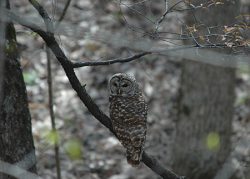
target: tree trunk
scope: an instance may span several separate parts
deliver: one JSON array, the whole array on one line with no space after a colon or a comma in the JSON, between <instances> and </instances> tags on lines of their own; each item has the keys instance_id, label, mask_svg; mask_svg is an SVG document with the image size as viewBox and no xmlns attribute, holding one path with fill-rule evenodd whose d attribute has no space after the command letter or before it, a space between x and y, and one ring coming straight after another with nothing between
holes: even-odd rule
<instances>
[{"instance_id":1,"label":"tree trunk","mask_svg":"<svg viewBox=\"0 0 250 179\"><path fill-rule=\"evenodd\" d=\"M174 171L189 178L196 179L212 179L230 153L231 147L230 139L232 131L232 122L234 107L235 70L229 68L210 65L202 63L184 60L182 66L182 71L180 93L180 97L178 107L179 112L178 115L176 138L173 148L174 157L173 164ZM208 9L201 9L195 12L196 22L201 22L207 27L225 25L232 23L238 11L237 9L239 4L238 1L231 0L233 1L223 1L224 5L213 6ZM188 25L192 24L193 15L189 14L187 17L186 21ZM197 0L192 3L198 5L202 3L205 4L205 0Z\"/></svg>"},{"instance_id":2,"label":"tree trunk","mask_svg":"<svg viewBox=\"0 0 250 179\"><path fill-rule=\"evenodd\" d=\"M4 24L0 19L1 27L5 33L0 33L5 36L0 36L1 40L1 54L0 58L1 64L0 68L1 73L0 94L1 98L0 99L0 160L8 163L17 165L17 166L34 173L36 172L35 159L35 151L32 134L31 125L31 119L28 107L28 103L26 89L19 61L18 60L18 55L16 43L16 33L13 24ZM0 179L10 178L14 178L11 176L0 172ZM5 172L4 168L1 164L1 171ZM12 171L7 166L6 171ZM8 1L6 7L10 8ZM3 5L3 1L1 1L1 5ZM14 175L14 173L10 173L8 174Z\"/></svg>"}]
</instances>

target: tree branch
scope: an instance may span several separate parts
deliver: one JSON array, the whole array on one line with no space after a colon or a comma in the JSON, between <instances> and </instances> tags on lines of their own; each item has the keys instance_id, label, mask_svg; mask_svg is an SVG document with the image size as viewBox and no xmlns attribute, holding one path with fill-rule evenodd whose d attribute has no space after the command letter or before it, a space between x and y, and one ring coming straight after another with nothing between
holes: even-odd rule
<instances>
[{"instance_id":1,"label":"tree branch","mask_svg":"<svg viewBox=\"0 0 250 179\"><path fill-rule=\"evenodd\" d=\"M158 21L157 21L155 29L155 34L157 32L160 25L165 18L167 14L173 10L176 6L185 1L181 0L177 2L174 4L174 5L167 9L165 11Z\"/></svg>"},{"instance_id":2,"label":"tree branch","mask_svg":"<svg viewBox=\"0 0 250 179\"><path fill-rule=\"evenodd\" d=\"M154 157L150 156L144 151L142 155L142 160L146 166L147 166L153 171L159 175L164 179L185 179L185 176L179 176L173 172L168 169L164 168Z\"/></svg>"},{"instance_id":3,"label":"tree branch","mask_svg":"<svg viewBox=\"0 0 250 179\"><path fill-rule=\"evenodd\" d=\"M53 24L50 17L49 16L45 9L35 0L29 0L29 1L32 5L38 12L44 21L45 25L46 25L47 31L53 32Z\"/></svg>"},{"instance_id":4,"label":"tree branch","mask_svg":"<svg viewBox=\"0 0 250 179\"><path fill-rule=\"evenodd\" d=\"M64 19L64 15L65 16L69 6L71 2L71 0L67 0L66 4L65 5L62 13L59 19L58 18L58 23L59 23Z\"/></svg>"},{"instance_id":5,"label":"tree branch","mask_svg":"<svg viewBox=\"0 0 250 179\"><path fill-rule=\"evenodd\" d=\"M134 55L130 57L124 58L119 58L111 60L103 61L97 61L81 62L75 62L71 65L73 65L73 68L77 68L87 66L95 66L106 65L110 65L116 63L124 63L139 59L140 58L146 55L151 54L151 52L141 52L143 53L139 53Z\"/></svg>"},{"instance_id":6,"label":"tree branch","mask_svg":"<svg viewBox=\"0 0 250 179\"><path fill-rule=\"evenodd\" d=\"M97 105L91 98L87 92L84 86L82 86L74 71L74 68L71 61L69 60L68 59L60 47L55 38L53 33L51 32L47 32L43 30L39 27L33 24L33 25L24 19L21 18L16 15L10 11L4 10L9 18L11 19L8 20L14 21L30 29L40 35L47 45L52 51L63 68L66 74L73 89L74 89L81 100L85 105L91 114L101 123L107 128L116 136L112 128L112 126L110 118L101 111ZM185 177L181 177L175 174L169 170L163 167L157 160L150 156L144 151L142 156L142 160L144 163L146 165L153 171L164 179L182 179ZM43 7L39 7L37 10L41 9ZM149 51L148 54L150 54Z\"/></svg>"}]
</instances>

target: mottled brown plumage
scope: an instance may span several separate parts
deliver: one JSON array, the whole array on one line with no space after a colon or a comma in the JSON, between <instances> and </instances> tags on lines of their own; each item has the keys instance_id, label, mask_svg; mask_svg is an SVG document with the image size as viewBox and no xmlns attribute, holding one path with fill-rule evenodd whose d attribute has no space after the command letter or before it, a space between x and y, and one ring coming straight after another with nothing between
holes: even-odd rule
<instances>
[{"instance_id":1,"label":"mottled brown plumage","mask_svg":"<svg viewBox=\"0 0 250 179\"><path fill-rule=\"evenodd\" d=\"M119 73L112 76L110 80L109 86L110 90L110 117L112 122L113 128L118 138L122 144L126 149L128 163L134 166L138 166L140 163L141 157L143 150L144 145L146 138L146 132L147 128L146 124L147 112L147 106L146 104L139 86L134 78L126 74Z\"/></svg>"}]
</instances>

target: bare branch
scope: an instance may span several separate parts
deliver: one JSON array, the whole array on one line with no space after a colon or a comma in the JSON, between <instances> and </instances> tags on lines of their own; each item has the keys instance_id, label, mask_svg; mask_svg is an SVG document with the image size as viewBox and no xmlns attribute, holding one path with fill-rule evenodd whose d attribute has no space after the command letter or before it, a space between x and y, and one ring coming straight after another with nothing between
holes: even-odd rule
<instances>
[{"instance_id":1,"label":"bare branch","mask_svg":"<svg viewBox=\"0 0 250 179\"><path fill-rule=\"evenodd\" d=\"M29 0L29 1L33 6L39 13L43 20L44 20L47 30L48 31L53 32L53 24L50 17L49 16L45 9L35 0Z\"/></svg>"},{"instance_id":2,"label":"bare branch","mask_svg":"<svg viewBox=\"0 0 250 179\"><path fill-rule=\"evenodd\" d=\"M53 98L53 87L51 71L51 53L47 45L46 46L47 64L48 79L47 80L48 84L49 102L49 107L51 122L53 132L57 132L55 121L55 116L53 107L54 103ZM35 0L29 0L29 1L38 12L43 19L46 26L46 30L49 31L53 31L53 24L49 16L43 7ZM55 157L56 164L57 178L60 179L61 179L61 174L59 150L59 146L57 140L54 145Z\"/></svg>"},{"instance_id":3,"label":"bare branch","mask_svg":"<svg viewBox=\"0 0 250 179\"><path fill-rule=\"evenodd\" d=\"M135 13L141 16L151 23L154 24L155 24L155 22L141 13L141 12L136 9L132 7L127 5L128 4L125 4L121 1L120 0L119 4L125 6L126 7Z\"/></svg>"},{"instance_id":4,"label":"bare branch","mask_svg":"<svg viewBox=\"0 0 250 179\"><path fill-rule=\"evenodd\" d=\"M163 179L170 179L174 178L181 179L185 179L185 177L183 176L179 176L177 175L173 172L165 168L154 158L150 156L145 152L143 152L142 157L142 161L152 170L156 173L160 175Z\"/></svg>"},{"instance_id":5,"label":"bare branch","mask_svg":"<svg viewBox=\"0 0 250 179\"><path fill-rule=\"evenodd\" d=\"M52 79L51 62L51 54L50 50L47 45L46 47L47 63L47 75L48 73L47 81L48 85L49 103L49 109L51 121L52 131L56 133L57 136L56 122L55 124L55 117L53 105L54 105L53 94L53 86ZM57 175L57 179L61 179L61 174L60 159L59 148L58 141L55 141L54 146L55 155L56 167Z\"/></svg>"},{"instance_id":6,"label":"bare branch","mask_svg":"<svg viewBox=\"0 0 250 179\"><path fill-rule=\"evenodd\" d=\"M156 33L160 25L165 18L167 14L173 10L176 6L182 2L184 1L182 0L179 1L169 8L167 9L166 10L157 22L156 25L155 29L155 33Z\"/></svg>"},{"instance_id":7,"label":"bare branch","mask_svg":"<svg viewBox=\"0 0 250 179\"><path fill-rule=\"evenodd\" d=\"M146 55L151 54L151 52L144 52L137 54L130 57L124 58L119 58L111 60L103 61L97 61L81 62L76 62L72 63L73 67L73 68L77 68L87 66L93 66L110 65L116 63L124 63L139 59L140 58Z\"/></svg>"},{"instance_id":8,"label":"bare branch","mask_svg":"<svg viewBox=\"0 0 250 179\"><path fill-rule=\"evenodd\" d=\"M65 5L62 13L59 19L58 18L58 23L59 23L64 19L64 15L65 16L69 6L71 2L71 0L67 0L66 4Z\"/></svg>"}]
</instances>

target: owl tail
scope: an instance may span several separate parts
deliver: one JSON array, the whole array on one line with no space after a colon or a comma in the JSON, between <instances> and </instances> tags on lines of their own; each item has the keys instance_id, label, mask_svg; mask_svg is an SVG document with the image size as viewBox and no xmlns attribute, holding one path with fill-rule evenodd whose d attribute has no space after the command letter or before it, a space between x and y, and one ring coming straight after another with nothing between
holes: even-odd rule
<instances>
[{"instance_id":1,"label":"owl tail","mask_svg":"<svg viewBox=\"0 0 250 179\"><path fill-rule=\"evenodd\" d=\"M127 151L127 161L130 165L134 167L138 167L140 163L141 159L141 158L142 153L140 149L139 151L138 151L131 153Z\"/></svg>"}]
</instances>

